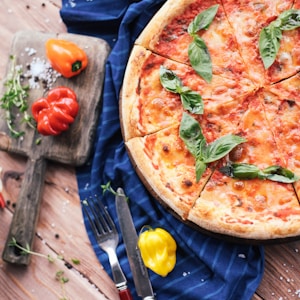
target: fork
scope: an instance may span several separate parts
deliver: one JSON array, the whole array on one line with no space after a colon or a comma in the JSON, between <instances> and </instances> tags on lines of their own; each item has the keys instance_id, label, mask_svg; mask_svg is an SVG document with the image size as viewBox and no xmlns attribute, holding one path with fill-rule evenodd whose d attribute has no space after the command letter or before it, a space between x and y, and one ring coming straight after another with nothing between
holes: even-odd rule
<instances>
[{"instance_id":1,"label":"fork","mask_svg":"<svg viewBox=\"0 0 300 300\"><path fill-rule=\"evenodd\" d=\"M82 201L82 205L84 212L85 212L93 232L99 245L101 249L107 253L112 271L113 279L118 290L119 294L121 300L133 300L132 296L127 286L127 281L125 276L120 266L118 258L116 254L116 250L119 240L118 233L114 223L106 208L104 206L96 197L97 202L92 199L86 199Z\"/></svg>"}]
</instances>

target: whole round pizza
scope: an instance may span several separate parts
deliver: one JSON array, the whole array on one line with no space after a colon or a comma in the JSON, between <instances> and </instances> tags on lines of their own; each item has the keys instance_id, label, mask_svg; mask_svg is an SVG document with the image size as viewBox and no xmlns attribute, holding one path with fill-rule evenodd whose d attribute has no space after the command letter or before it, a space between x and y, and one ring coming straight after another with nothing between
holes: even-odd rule
<instances>
[{"instance_id":1,"label":"whole round pizza","mask_svg":"<svg viewBox=\"0 0 300 300\"><path fill-rule=\"evenodd\" d=\"M286 0L221 0L168 0L149 23L138 38L132 50L125 73L120 104L121 123L126 147L136 169L144 184L155 197L184 221L209 232L249 240L273 240L300 237L300 73L300 1Z\"/></svg>"}]
</instances>

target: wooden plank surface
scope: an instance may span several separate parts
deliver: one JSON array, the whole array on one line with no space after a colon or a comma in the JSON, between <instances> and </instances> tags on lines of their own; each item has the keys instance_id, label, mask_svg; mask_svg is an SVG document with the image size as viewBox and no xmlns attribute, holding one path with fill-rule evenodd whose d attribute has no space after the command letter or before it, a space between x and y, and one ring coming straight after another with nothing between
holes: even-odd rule
<instances>
[{"instance_id":1,"label":"wooden plank surface","mask_svg":"<svg viewBox=\"0 0 300 300\"><path fill-rule=\"evenodd\" d=\"M35 251L48 255L63 255L65 261L56 260L53 265L43 258L34 256L29 267L25 268L19 268L7 264L0 259L0 299L11 300L21 299L26 300L33 299L58 300L64 296L71 300L84 299L106 299L115 300L119 298L113 283L97 259L91 247L83 223L74 168L56 163L50 163L46 172L45 185L41 210L34 247ZM0 22L1 26L0 35L3 42L0 49L0 81L3 77L8 60L9 49L15 32L24 29L63 32L67 31L59 16L60 0L20 0L0 0ZM270 246L265 246L265 271L262 282L252 300L271 299L300 299L300 279L299 275L300 259L300 241L290 243ZM6 209L0 210L0 253L2 251L8 231L25 167L26 159L0 150L0 166L3 170L1 178L5 177L4 197L11 202ZM62 286L55 278L57 270L62 270L69 281ZM80 259L80 265L72 264L72 258ZM73 268L68 268L64 263L70 263Z\"/></svg>"}]
</instances>

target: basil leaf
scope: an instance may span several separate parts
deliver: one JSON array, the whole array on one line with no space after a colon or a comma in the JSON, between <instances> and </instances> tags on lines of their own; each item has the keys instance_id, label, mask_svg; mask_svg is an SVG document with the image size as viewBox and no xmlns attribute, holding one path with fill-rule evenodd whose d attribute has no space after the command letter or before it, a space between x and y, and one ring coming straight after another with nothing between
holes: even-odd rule
<instances>
[{"instance_id":1,"label":"basil leaf","mask_svg":"<svg viewBox=\"0 0 300 300\"><path fill-rule=\"evenodd\" d=\"M194 91L193 91L188 87L183 86L182 81L178 78L174 72L168 69L161 65L160 70L160 81L163 87L168 91L179 94L181 99L182 104L184 109L189 111L195 114L202 114L204 110L204 106L203 101L201 95Z\"/></svg>"},{"instance_id":2,"label":"basil leaf","mask_svg":"<svg viewBox=\"0 0 300 300\"><path fill-rule=\"evenodd\" d=\"M240 179L265 179L283 183L292 183L300 179L300 177L296 175L291 171L287 169L280 166L271 166L261 170L256 166L252 164L242 163L230 163L220 168L220 172L227 176Z\"/></svg>"},{"instance_id":3,"label":"basil leaf","mask_svg":"<svg viewBox=\"0 0 300 300\"><path fill-rule=\"evenodd\" d=\"M188 29L188 33L191 35L195 35L199 30L206 29L209 27L215 16L219 7L219 5L214 5L207 9L197 15L189 25Z\"/></svg>"},{"instance_id":4,"label":"basil leaf","mask_svg":"<svg viewBox=\"0 0 300 300\"><path fill-rule=\"evenodd\" d=\"M296 175L291 171L287 169L280 166L272 166L263 170L263 172L265 175L267 179L274 181L285 183L292 183L300 179L300 177Z\"/></svg>"},{"instance_id":5,"label":"basil leaf","mask_svg":"<svg viewBox=\"0 0 300 300\"><path fill-rule=\"evenodd\" d=\"M198 183L206 168L206 163L202 159L203 152L205 152L206 146L206 140L203 134L200 126L198 122L192 117L188 113L183 113L179 131L181 139L183 140L186 146L195 159L196 162L195 167L196 176L196 180Z\"/></svg>"},{"instance_id":6,"label":"basil leaf","mask_svg":"<svg viewBox=\"0 0 300 300\"><path fill-rule=\"evenodd\" d=\"M259 49L260 55L263 61L265 69L268 69L274 62L279 49L282 36L282 31L288 30L292 30L300 27L300 10L291 9L286 11L285 11L279 15L277 19L261 30L259 40Z\"/></svg>"},{"instance_id":7,"label":"basil leaf","mask_svg":"<svg viewBox=\"0 0 300 300\"><path fill-rule=\"evenodd\" d=\"M179 132L180 137L184 142L189 151L195 158L201 156L202 153L205 148L206 144L206 140L202 132L201 128L199 124L193 117L188 114L184 112L182 116L182 117L180 125Z\"/></svg>"},{"instance_id":8,"label":"basil leaf","mask_svg":"<svg viewBox=\"0 0 300 300\"><path fill-rule=\"evenodd\" d=\"M204 106L202 98L200 94L191 90L187 90L187 91L181 93L180 95L183 106L184 109L189 111L194 114L203 114L204 110Z\"/></svg>"},{"instance_id":9,"label":"basil leaf","mask_svg":"<svg viewBox=\"0 0 300 300\"><path fill-rule=\"evenodd\" d=\"M200 125L193 117L186 113L183 113L179 131L180 138L184 141L185 144L190 153L194 156L196 163L196 177L197 183L206 169L207 162L208 163L215 161L223 157L229 153L234 147L243 142L245 142L245 139L241 137L233 135L226 135L207 145L206 139L202 132Z\"/></svg>"},{"instance_id":10,"label":"basil leaf","mask_svg":"<svg viewBox=\"0 0 300 300\"><path fill-rule=\"evenodd\" d=\"M281 22L280 27L281 30L292 30L298 28L300 25L300 10L292 9L290 10L284 11L284 12L280 14L278 18L280 21Z\"/></svg>"},{"instance_id":11,"label":"basil leaf","mask_svg":"<svg viewBox=\"0 0 300 300\"><path fill-rule=\"evenodd\" d=\"M212 79L212 63L210 55L206 45L203 39L197 36L194 39L190 44L188 50L188 54L190 62L193 68L206 82L210 83Z\"/></svg>"},{"instance_id":12,"label":"basil leaf","mask_svg":"<svg viewBox=\"0 0 300 300\"><path fill-rule=\"evenodd\" d=\"M274 62L277 54L280 47L280 42L282 38L282 33L281 29L275 26L272 26L272 22L270 25L262 29L260 33L259 40L259 50L261 58L262 58L265 69L268 69Z\"/></svg>"},{"instance_id":13,"label":"basil leaf","mask_svg":"<svg viewBox=\"0 0 300 300\"><path fill-rule=\"evenodd\" d=\"M205 163L200 159L196 159L196 163L195 167L196 171L196 182L199 182L202 176L205 171L207 166L206 167L206 163Z\"/></svg>"},{"instance_id":14,"label":"basil leaf","mask_svg":"<svg viewBox=\"0 0 300 300\"><path fill-rule=\"evenodd\" d=\"M162 85L166 90L171 92L176 93L180 92L182 87L182 83L180 79L170 70L164 67L165 66L160 66L160 81Z\"/></svg>"},{"instance_id":15,"label":"basil leaf","mask_svg":"<svg viewBox=\"0 0 300 300\"><path fill-rule=\"evenodd\" d=\"M234 148L238 145L246 141L245 139L241 137L236 135L229 134L219 138L207 146L204 161L207 163L209 163L217 160L220 159L226 155Z\"/></svg>"},{"instance_id":16,"label":"basil leaf","mask_svg":"<svg viewBox=\"0 0 300 300\"><path fill-rule=\"evenodd\" d=\"M238 164L233 164L235 163L231 164L227 164L227 165L220 168L220 172L227 176L242 179L250 179L257 178L260 171L258 167L254 165L244 163Z\"/></svg>"}]
</instances>

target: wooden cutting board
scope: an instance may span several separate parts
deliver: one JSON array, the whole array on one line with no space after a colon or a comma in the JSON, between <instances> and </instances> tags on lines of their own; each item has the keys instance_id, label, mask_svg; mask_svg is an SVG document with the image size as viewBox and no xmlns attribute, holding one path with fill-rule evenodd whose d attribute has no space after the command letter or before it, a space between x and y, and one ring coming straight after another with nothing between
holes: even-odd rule
<instances>
[{"instance_id":1,"label":"wooden cutting board","mask_svg":"<svg viewBox=\"0 0 300 300\"><path fill-rule=\"evenodd\" d=\"M56 78L50 87L67 86L75 91L80 108L75 121L67 131L57 136L43 136L24 124L17 127L26 133L22 138L17 139L10 136L9 130L5 118L5 111L0 108L0 149L27 157L27 163L23 181L7 240L2 256L4 261L15 264L26 265L30 262L30 256L21 254L18 248L8 245L14 237L20 246L32 248L42 195L47 161L54 161L69 165L78 166L84 164L89 158L97 124L104 78L105 63L110 50L109 46L104 40L92 37L64 33L60 34L26 31L21 31L15 35L10 54L17 57L17 65L21 65L24 73L31 69L27 66L36 65L37 59L39 64L47 62L45 51L45 42L50 38L59 38L74 42L86 52L89 60L87 68L79 75L69 79L61 77ZM37 80L29 91L28 102L30 108L32 103L46 94L45 87L42 81ZM1 97L6 92L3 79ZM7 77L11 66L10 62L7 69ZM37 142L41 137L41 143Z\"/></svg>"}]
</instances>

